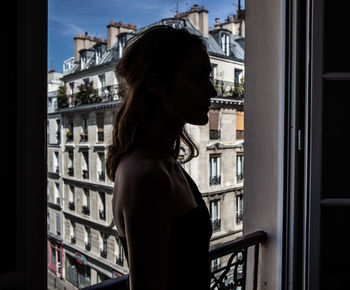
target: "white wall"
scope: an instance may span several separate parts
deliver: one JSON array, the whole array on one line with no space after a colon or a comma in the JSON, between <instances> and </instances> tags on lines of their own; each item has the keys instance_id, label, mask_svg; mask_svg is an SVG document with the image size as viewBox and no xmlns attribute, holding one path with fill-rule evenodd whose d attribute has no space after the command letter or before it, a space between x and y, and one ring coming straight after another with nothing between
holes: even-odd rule
<instances>
[{"instance_id":1,"label":"white wall","mask_svg":"<svg viewBox=\"0 0 350 290\"><path fill-rule=\"evenodd\" d=\"M266 231L268 235L268 241L262 248L260 258L258 289L280 289L280 267L281 256L279 251L280 247L279 213L279 182L281 175L279 168L279 155L281 148L281 136L280 127L281 109L280 82L282 78L282 73L280 69L280 51L282 43L281 38L281 1L277 0L246 1L246 38L245 105L245 166L244 223L243 229L245 234L260 230ZM254 262L250 259L250 265ZM248 283L253 279L248 279ZM249 284L247 289L251 289Z\"/></svg>"}]
</instances>

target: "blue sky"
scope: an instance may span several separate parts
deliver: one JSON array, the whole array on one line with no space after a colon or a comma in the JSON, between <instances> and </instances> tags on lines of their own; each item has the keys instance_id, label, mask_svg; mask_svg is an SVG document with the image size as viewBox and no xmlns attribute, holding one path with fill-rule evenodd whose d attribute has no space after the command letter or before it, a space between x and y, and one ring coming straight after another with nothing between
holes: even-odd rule
<instances>
[{"instance_id":1,"label":"blue sky","mask_svg":"<svg viewBox=\"0 0 350 290\"><path fill-rule=\"evenodd\" d=\"M236 13L238 0L189 0L185 1L165 0L146 0L142 1L136 0L48 0L48 69L53 69L58 72L62 72L62 65L63 61L74 55L74 51L73 38L78 34L83 34L87 31L90 36L96 36L102 38L107 38L107 26L111 20L118 22L129 23L135 24L139 28L160 20L166 18L174 16L176 13L177 1L179 13L189 10L195 3L200 6L204 5L209 12L209 26L213 27L216 17L220 18L221 21L228 16ZM242 8L244 8L244 1L242 0Z\"/></svg>"}]
</instances>

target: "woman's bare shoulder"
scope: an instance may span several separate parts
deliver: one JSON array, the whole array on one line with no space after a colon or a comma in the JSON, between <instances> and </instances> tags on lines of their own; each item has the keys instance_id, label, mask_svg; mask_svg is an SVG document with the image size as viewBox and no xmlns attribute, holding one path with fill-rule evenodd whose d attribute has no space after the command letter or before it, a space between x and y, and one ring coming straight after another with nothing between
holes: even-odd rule
<instances>
[{"instance_id":1,"label":"woman's bare shoulder","mask_svg":"<svg viewBox=\"0 0 350 290\"><path fill-rule=\"evenodd\" d=\"M170 170L169 169L168 161L158 158L153 158L149 156L137 154L131 154L120 163L116 172L115 182L117 185L119 197L128 204L138 202L144 202L146 198L148 200L156 198L164 200L171 197L173 183Z\"/></svg>"}]
</instances>

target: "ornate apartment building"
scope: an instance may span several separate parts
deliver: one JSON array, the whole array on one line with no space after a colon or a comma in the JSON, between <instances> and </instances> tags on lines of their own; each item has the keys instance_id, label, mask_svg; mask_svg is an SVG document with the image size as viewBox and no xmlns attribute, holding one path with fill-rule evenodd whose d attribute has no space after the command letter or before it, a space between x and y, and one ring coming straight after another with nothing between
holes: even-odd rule
<instances>
[{"instance_id":1,"label":"ornate apartment building","mask_svg":"<svg viewBox=\"0 0 350 290\"><path fill-rule=\"evenodd\" d=\"M148 27L138 29L133 25L120 22L111 22L107 27L107 40L91 37L87 34L74 37L74 64L70 70L65 70L63 77L56 74L56 87L51 86L48 95L52 105L48 113L48 256L49 287L56 288L57 283L63 283L67 289L75 287L79 288L128 273L127 265L121 244L118 238L112 215L112 201L113 183L108 180L105 171L105 161L108 146L111 142L114 113L121 100L114 71L115 64L122 55L124 45L129 38ZM199 156L183 166L197 184L209 209L213 226L212 247L242 235L243 195L244 127L243 98L244 63L244 40L242 30L244 22L229 18L222 23L217 22L212 30L208 27L208 12L205 8L195 5L188 11L152 24L150 26L163 24L185 28L196 34L201 35L206 43L213 69L212 80L218 92L218 96L212 99L209 114L209 123L204 126L185 125L199 148ZM217 267L225 261L212 260L212 268ZM232 30L241 34L232 34Z\"/></svg>"}]
</instances>

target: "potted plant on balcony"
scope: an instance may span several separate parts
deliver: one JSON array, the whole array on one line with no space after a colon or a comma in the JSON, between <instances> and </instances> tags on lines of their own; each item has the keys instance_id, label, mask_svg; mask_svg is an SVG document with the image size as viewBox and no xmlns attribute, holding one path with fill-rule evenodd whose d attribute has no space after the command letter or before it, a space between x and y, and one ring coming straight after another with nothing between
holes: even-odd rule
<instances>
[{"instance_id":1,"label":"potted plant on balcony","mask_svg":"<svg viewBox=\"0 0 350 290\"><path fill-rule=\"evenodd\" d=\"M73 132L71 130L67 129L66 138L67 136L67 141L72 141L73 139Z\"/></svg>"},{"instance_id":2,"label":"potted plant on balcony","mask_svg":"<svg viewBox=\"0 0 350 290\"><path fill-rule=\"evenodd\" d=\"M57 100L58 108L65 108L69 106L68 102L68 98L66 94L66 87L64 86L60 86L57 93Z\"/></svg>"},{"instance_id":3,"label":"potted plant on balcony","mask_svg":"<svg viewBox=\"0 0 350 290\"><path fill-rule=\"evenodd\" d=\"M89 81L91 82L85 82L79 85L78 88L78 93L76 93L75 98L75 105L81 105L94 103L102 101L102 98L98 96L98 95L93 85L93 81Z\"/></svg>"}]
</instances>

